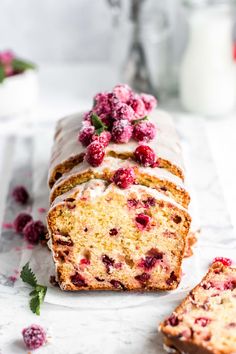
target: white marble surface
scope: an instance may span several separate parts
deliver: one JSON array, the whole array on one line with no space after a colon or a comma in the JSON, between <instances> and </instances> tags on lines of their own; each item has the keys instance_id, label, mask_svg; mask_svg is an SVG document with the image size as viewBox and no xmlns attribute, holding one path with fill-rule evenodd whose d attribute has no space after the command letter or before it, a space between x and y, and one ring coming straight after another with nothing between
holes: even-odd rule
<instances>
[{"instance_id":1,"label":"white marble surface","mask_svg":"<svg viewBox=\"0 0 236 354\"><path fill-rule=\"evenodd\" d=\"M28 353L21 341L21 331L23 327L33 323L38 323L49 329L52 335L52 342L36 352L40 353L100 354L163 354L160 337L157 333L157 325L171 310L184 295L186 288L199 280L213 257L219 254L232 257L235 253L236 241L231 221L235 224L236 214L233 199L236 193L236 187L234 181L236 162L234 162L235 141L233 133L235 129L235 123L233 117L217 122L206 122L200 118L183 114L175 104L176 123L181 134L184 147L186 161L189 168L189 177L193 191L193 197L196 201L195 205L202 229L202 233L193 258L186 261L186 267L193 271L193 276L190 282L183 291L170 296L161 297L154 294L147 295L143 304L134 297L132 305L122 306L123 298L119 305L119 298L113 296L93 295L95 301L91 307L78 295L78 306L63 306L60 299L60 306L53 304L55 297L51 294L43 306L41 316L37 317L31 313L28 307L28 290L24 288L4 286L0 286L0 354ZM4 202L4 196L7 192L7 185L12 172L14 157L18 156L14 146L14 139L18 136L30 136L40 125L42 133L49 119L53 121L60 116L76 111L88 105L88 97L101 88L108 88L116 82L116 78L112 74L112 68L83 66L74 68L48 67L42 70L40 78L42 91L40 103L34 112L18 118L18 121L7 121L0 123L0 169L2 175L0 190L1 199L0 206L0 220L3 216ZM214 157L213 161L206 139L210 142L210 148ZM5 158L4 147L8 150L8 159ZM220 177L221 187L216 172L217 168ZM222 194L222 185L226 202ZM82 78L77 83L76 77ZM19 261L24 264L24 258ZM33 124L28 123L33 119ZM101 76L95 76L99 72ZM1 168L4 164L4 172Z\"/></svg>"}]
</instances>

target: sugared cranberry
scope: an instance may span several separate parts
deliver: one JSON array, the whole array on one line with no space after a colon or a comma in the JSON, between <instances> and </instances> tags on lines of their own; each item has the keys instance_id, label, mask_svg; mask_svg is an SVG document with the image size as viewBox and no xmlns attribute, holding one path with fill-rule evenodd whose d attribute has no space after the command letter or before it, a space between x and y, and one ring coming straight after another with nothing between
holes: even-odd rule
<instances>
[{"instance_id":1,"label":"sugared cranberry","mask_svg":"<svg viewBox=\"0 0 236 354\"><path fill-rule=\"evenodd\" d=\"M109 235L112 236L116 236L118 234L118 230L116 228L112 228L111 230L110 228Z\"/></svg>"},{"instance_id":2,"label":"sugared cranberry","mask_svg":"<svg viewBox=\"0 0 236 354\"><path fill-rule=\"evenodd\" d=\"M135 279L141 283L142 283L142 284L147 282L150 278L150 274L146 273L142 273L142 274L135 276Z\"/></svg>"},{"instance_id":3,"label":"sugared cranberry","mask_svg":"<svg viewBox=\"0 0 236 354\"><path fill-rule=\"evenodd\" d=\"M22 233L24 228L27 224L28 223L32 220L32 216L30 214L23 212L22 212L18 214L13 223L13 226L16 232L18 233Z\"/></svg>"},{"instance_id":4,"label":"sugared cranberry","mask_svg":"<svg viewBox=\"0 0 236 354\"><path fill-rule=\"evenodd\" d=\"M98 114L101 119L105 117L105 115L107 116L111 115L112 112L115 108L119 101L117 97L114 92L105 92L101 93L98 93L94 98L95 106L94 104L93 111ZM101 116L103 113L103 117Z\"/></svg>"},{"instance_id":5,"label":"sugared cranberry","mask_svg":"<svg viewBox=\"0 0 236 354\"><path fill-rule=\"evenodd\" d=\"M32 325L28 327L23 329L22 332L23 339L27 349L32 350L38 349L46 343L46 333L44 329L40 326L35 324L32 324Z\"/></svg>"},{"instance_id":6,"label":"sugared cranberry","mask_svg":"<svg viewBox=\"0 0 236 354\"><path fill-rule=\"evenodd\" d=\"M157 105L157 101L155 97L151 95L147 94L144 94L144 93L140 95L141 98L144 103L147 114L151 112L156 106Z\"/></svg>"},{"instance_id":7,"label":"sugared cranberry","mask_svg":"<svg viewBox=\"0 0 236 354\"><path fill-rule=\"evenodd\" d=\"M129 105L131 106L135 113L135 117L138 118L143 118L146 114L147 113L145 107L145 105L143 101L140 97L139 95L133 95L129 101Z\"/></svg>"},{"instance_id":8,"label":"sugared cranberry","mask_svg":"<svg viewBox=\"0 0 236 354\"><path fill-rule=\"evenodd\" d=\"M131 89L128 85L124 84L119 84L114 87L113 92L114 92L116 96L121 102L126 103L130 100L132 94L132 90Z\"/></svg>"},{"instance_id":9,"label":"sugared cranberry","mask_svg":"<svg viewBox=\"0 0 236 354\"><path fill-rule=\"evenodd\" d=\"M39 220L37 221L33 221L28 222L24 228L23 231L24 238L30 243L32 244L36 244L38 243L40 239L44 239L45 237L46 232L46 228L43 223Z\"/></svg>"},{"instance_id":10,"label":"sugared cranberry","mask_svg":"<svg viewBox=\"0 0 236 354\"><path fill-rule=\"evenodd\" d=\"M134 118L135 117L133 109L128 105L125 103L119 103L115 108L112 113L112 117L116 120L123 120L132 121Z\"/></svg>"},{"instance_id":11,"label":"sugared cranberry","mask_svg":"<svg viewBox=\"0 0 236 354\"><path fill-rule=\"evenodd\" d=\"M143 145L141 145L137 147L134 153L134 157L137 162L141 165L146 167L151 166L155 163L156 157L154 152L149 146Z\"/></svg>"},{"instance_id":12,"label":"sugared cranberry","mask_svg":"<svg viewBox=\"0 0 236 354\"><path fill-rule=\"evenodd\" d=\"M87 287L86 281L85 280L83 276L77 272L75 274L70 277L72 278L70 278L72 283L76 286L81 287Z\"/></svg>"},{"instance_id":13,"label":"sugared cranberry","mask_svg":"<svg viewBox=\"0 0 236 354\"><path fill-rule=\"evenodd\" d=\"M103 144L98 141L93 141L87 148L87 150L85 156L86 161L92 166L95 167L99 166L102 162L104 158L105 154L105 149Z\"/></svg>"},{"instance_id":14,"label":"sugared cranberry","mask_svg":"<svg viewBox=\"0 0 236 354\"><path fill-rule=\"evenodd\" d=\"M205 317L200 317L195 319L195 324L199 324L200 326L205 327L210 323L210 319Z\"/></svg>"},{"instance_id":15,"label":"sugared cranberry","mask_svg":"<svg viewBox=\"0 0 236 354\"><path fill-rule=\"evenodd\" d=\"M124 290L126 290L126 288L121 282L114 279L113 279L109 282L115 287L113 288Z\"/></svg>"},{"instance_id":16,"label":"sugared cranberry","mask_svg":"<svg viewBox=\"0 0 236 354\"><path fill-rule=\"evenodd\" d=\"M230 258L222 257L215 257L213 261L213 263L218 262L219 262L226 266L231 266L232 264L232 260Z\"/></svg>"},{"instance_id":17,"label":"sugared cranberry","mask_svg":"<svg viewBox=\"0 0 236 354\"><path fill-rule=\"evenodd\" d=\"M112 140L116 143L128 143L128 142L132 136L133 128L133 126L126 120L121 119L123 120L118 120L114 122L112 129Z\"/></svg>"},{"instance_id":18,"label":"sugared cranberry","mask_svg":"<svg viewBox=\"0 0 236 354\"><path fill-rule=\"evenodd\" d=\"M89 122L91 122L91 116L93 112L92 111L92 110L89 111L84 113L83 116L83 120Z\"/></svg>"},{"instance_id":19,"label":"sugared cranberry","mask_svg":"<svg viewBox=\"0 0 236 354\"><path fill-rule=\"evenodd\" d=\"M28 192L24 186L16 186L13 190L12 195L15 201L20 204L24 205L28 202L29 196Z\"/></svg>"},{"instance_id":20,"label":"sugared cranberry","mask_svg":"<svg viewBox=\"0 0 236 354\"><path fill-rule=\"evenodd\" d=\"M82 144L83 146L87 146L92 142L92 138L95 131L95 130L94 126L90 125L88 125L83 127L79 134L78 139Z\"/></svg>"},{"instance_id":21,"label":"sugared cranberry","mask_svg":"<svg viewBox=\"0 0 236 354\"><path fill-rule=\"evenodd\" d=\"M136 141L143 141L148 142L154 138L156 134L156 128L154 124L152 122L144 120L134 125L133 134L132 138L133 137Z\"/></svg>"},{"instance_id":22,"label":"sugared cranberry","mask_svg":"<svg viewBox=\"0 0 236 354\"><path fill-rule=\"evenodd\" d=\"M177 316L173 314L174 315L172 315L167 319L166 323L171 326L174 327L178 325L179 324L179 320Z\"/></svg>"},{"instance_id":23,"label":"sugared cranberry","mask_svg":"<svg viewBox=\"0 0 236 354\"><path fill-rule=\"evenodd\" d=\"M138 229L142 231L143 230L147 227L149 223L151 218L149 218L151 217L145 214L141 213L137 215L135 219L137 227L138 227Z\"/></svg>"},{"instance_id":24,"label":"sugared cranberry","mask_svg":"<svg viewBox=\"0 0 236 354\"><path fill-rule=\"evenodd\" d=\"M111 133L108 131L103 131L100 135L94 134L92 137L92 141L99 141L104 147L108 146L109 143L111 139Z\"/></svg>"},{"instance_id":25,"label":"sugared cranberry","mask_svg":"<svg viewBox=\"0 0 236 354\"><path fill-rule=\"evenodd\" d=\"M114 184L115 183L119 188L123 188L123 189L127 188L135 182L135 174L133 168L119 168L115 173L113 177Z\"/></svg>"},{"instance_id":26,"label":"sugared cranberry","mask_svg":"<svg viewBox=\"0 0 236 354\"><path fill-rule=\"evenodd\" d=\"M115 261L113 259L106 255L103 255L102 258L102 262L105 264L108 275L110 272L110 268L114 266Z\"/></svg>"}]
</instances>

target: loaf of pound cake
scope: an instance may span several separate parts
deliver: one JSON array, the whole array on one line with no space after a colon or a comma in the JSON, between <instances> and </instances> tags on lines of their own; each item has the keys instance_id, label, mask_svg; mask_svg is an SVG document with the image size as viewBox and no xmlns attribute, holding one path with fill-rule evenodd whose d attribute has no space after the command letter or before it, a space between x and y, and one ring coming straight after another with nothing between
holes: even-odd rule
<instances>
[{"instance_id":1,"label":"loaf of pound cake","mask_svg":"<svg viewBox=\"0 0 236 354\"><path fill-rule=\"evenodd\" d=\"M48 215L49 245L52 250L58 281L62 290L170 290L176 288L180 282L182 261L186 248L186 239L190 228L191 218L187 210L190 198L184 184L184 171L180 144L172 120L166 112L155 110L156 101L153 96L135 93L126 85L117 85L112 92L96 94L94 104L89 112L64 118L57 125L49 173L50 199L51 205Z\"/></svg>"},{"instance_id":2,"label":"loaf of pound cake","mask_svg":"<svg viewBox=\"0 0 236 354\"><path fill-rule=\"evenodd\" d=\"M200 284L193 289L186 298L174 311L171 316L160 325L160 330L164 336L164 347L170 353L201 354L232 354L236 353L236 268L225 265L224 258L222 262L214 262Z\"/></svg>"}]
</instances>

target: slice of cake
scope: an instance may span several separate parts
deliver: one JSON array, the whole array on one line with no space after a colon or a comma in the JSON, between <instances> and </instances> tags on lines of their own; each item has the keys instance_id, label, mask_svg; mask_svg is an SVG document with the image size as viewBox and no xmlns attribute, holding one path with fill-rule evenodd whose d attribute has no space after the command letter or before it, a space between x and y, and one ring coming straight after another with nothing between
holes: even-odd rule
<instances>
[{"instance_id":1,"label":"slice of cake","mask_svg":"<svg viewBox=\"0 0 236 354\"><path fill-rule=\"evenodd\" d=\"M163 194L152 188L133 184L126 189L121 189L114 183L108 183L103 180L94 179L75 187L68 192L61 195L55 199L48 213L48 228L50 235L50 246L53 253L59 285L64 290L168 290L176 288L180 280L181 272L181 265L184 254L186 236L189 230L190 222L190 217L187 210Z\"/></svg>"},{"instance_id":2,"label":"slice of cake","mask_svg":"<svg viewBox=\"0 0 236 354\"><path fill-rule=\"evenodd\" d=\"M156 189L160 192L172 198L177 202L186 208L187 208L190 200L189 194L186 190L182 181L179 177L171 173L167 169L156 167L154 168L150 167L143 167L131 159L124 160L117 158L106 156L100 166L96 167L92 167L88 162L84 161L79 164L70 171L64 174L54 185L51 191L50 198L51 203L58 196L68 191L77 185L88 181L93 178L102 179L109 181L113 180L114 173L120 168L133 168L135 175L135 183Z\"/></svg>"},{"instance_id":3,"label":"slice of cake","mask_svg":"<svg viewBox=\"0 0 236 354\"><path fill-rule=\"evenodd\" d=\"M184 353L188 354L192 353L225 354L236 353L236 268L225 265L220 262L215 262L210 268L207 274L203 279L200 284L193 289L186 298L175 310L169 318L160 325L160 330L164 335L165 346L167 351L173 353Z\"/></svg>"},{"instance_id":4,"label":"slice of cake","mask_svg":"<svg viewBox=\"0 0 236 354\"><path fill-rule=\"evenodd\" d=\"M83 130L84 125L82 113L61 119L57 126L53 148L49 174L49 183L50 187L65 173L70 171L74 167L81 163L84 159L86 148L78 139L78 135L79 131ZM156 163L159 168L165 168L182 179L184 179L184 170L181 150L178 137L171 117L165 112L159 110L155 110L149 114L149 120L155 124L157 128L157 133L152 140L145 142L155 153L156 157ZM111 141L105 150L106 155L120 158L121 159L134 158L134 152L139 145L138 141L132 139L125 143L117 143Z\"/></svg>"}]
</instances>

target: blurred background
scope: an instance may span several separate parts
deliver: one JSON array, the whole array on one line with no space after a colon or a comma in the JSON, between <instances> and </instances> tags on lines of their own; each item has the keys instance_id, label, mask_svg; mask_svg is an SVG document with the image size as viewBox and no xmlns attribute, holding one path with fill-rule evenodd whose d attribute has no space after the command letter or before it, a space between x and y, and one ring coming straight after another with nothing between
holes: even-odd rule
<instances>
[{"instance_id":1,"label":"blurred background","mask_svg":"<svg viewBox=\"0 0 236 354\"><path fill-rule=\"evenodd\" d=\"M1 0L0 23L0 50L12 50L15 54L32 61L38 65L39 70L45 70L50 66L61 67L61 76L67 82L67 76L73 75L70 69L80 64L82 68L85 63L83 74L76 77L78 87L88 87L87 83L93 76L84 72L89 65L94 64L112 68L111 72L97 71L95 81L100 78L100 89L105 88L117 80L128 83L139 91L147 91L156 95L161 103L179 95L183 109L212 116L218 116L229 112L234 105L236 94L236 80L234 55L234 2L218 0L100 0L43 0L39 1L31 0ZM218 107L213 107L220 98L225 101ZM90 90L83 89L84 94L91 94ZM227 97L221 98L227 90ZM111 80L107 80L103 76L109 76ZM49 75L53 76L53 68ZM59 83L53 82L57 88ZM189 90L193 92L190 96Z\"/></svg>"}]
</instances>

